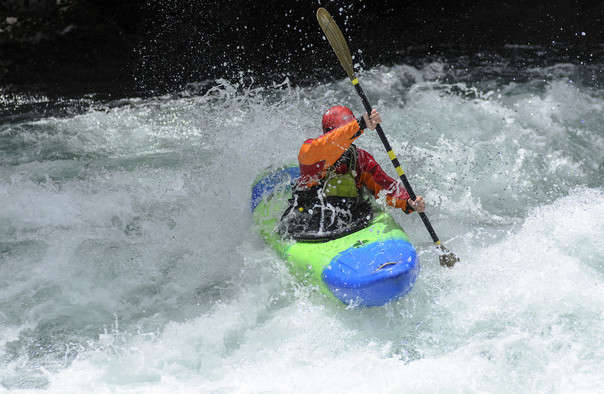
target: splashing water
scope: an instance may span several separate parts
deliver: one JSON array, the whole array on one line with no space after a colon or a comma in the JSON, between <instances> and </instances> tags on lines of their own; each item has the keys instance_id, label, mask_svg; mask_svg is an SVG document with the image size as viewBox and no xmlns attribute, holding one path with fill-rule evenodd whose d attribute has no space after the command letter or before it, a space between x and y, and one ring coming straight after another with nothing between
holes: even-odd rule
<instances>
[{"instance_id":1,"label":"splashing water","mask_svg":"<svg viewBox=\"0 0 604 394\"><path fill-rule=\"evenodd\" d=\"M6 389L46 389L53 392L107 391L364 392L438 391L541 392L604 391L604 245L604 143L602 75L597 67L564 65L523 71L517 78L509 78L510 70L473 71L473 79L452 75L450 64L432 63L420 68L402 65L360 72L366 92L382 113L383 127L414 188L428 203L428 214L442 241L462 259L453 269L443 269L419 217L390 210L412 239L422 260L422 271L413 291L395 303L372 309L347 309L294 280L278 257L261 241L250 219L249 202L251 181L266 168L294 162L301 142L320 133L320 114L331 105L344 104L359 112L361 104L346 80L309 87L293 87L287 82L269 87L219 81L199 93L193 89L175 96L102 103L59 116L15 117L0 126L0 364L0 386ZM372 153L388 173L395 175L377 135L367 131L357 144Z\"/></svg>"}]
</instances>

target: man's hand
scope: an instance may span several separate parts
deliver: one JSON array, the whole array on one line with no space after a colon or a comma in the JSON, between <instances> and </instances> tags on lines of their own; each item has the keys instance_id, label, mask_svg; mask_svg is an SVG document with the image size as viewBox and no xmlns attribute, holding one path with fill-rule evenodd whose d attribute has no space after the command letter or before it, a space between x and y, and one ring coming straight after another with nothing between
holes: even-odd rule
<instances>
[{"instance_id":1,"label":"man's hand","mask_svg":"<svg viewBox=\"0 0 604 394\"><path fill-rule=\"evenodd\" d=\"M411 208L412 208L416 211L421 213L425 212L426 208L425 202L422 196L416 196L416 200L414 201L409 198L407 202Z\"/></svg>"},{"instance_id":2,"label":"man's hand","mask_svg":"<svg viewBox=\"0 0 604 394\"><path fill-rule=\"evenodd\" d=\"M376 109L372 109L371 115L369 117L367 113L366 112L363 116L365 121L366 127L370 129L370 130L374 130L381 121L381 118L379 113Z\"/></svg>"}]
</instances>

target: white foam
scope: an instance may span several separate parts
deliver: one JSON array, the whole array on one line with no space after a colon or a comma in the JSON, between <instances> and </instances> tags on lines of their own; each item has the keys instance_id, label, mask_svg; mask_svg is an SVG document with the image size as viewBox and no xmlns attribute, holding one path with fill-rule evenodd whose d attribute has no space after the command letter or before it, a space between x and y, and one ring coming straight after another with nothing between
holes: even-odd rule
<instances>
[{"instance_id":1,"label":"white foam","mask_svg":"<svg viewBox=\"0 0 604 394\"><path fill-rule=\"evenodd\" d=\"M411 237L420 253L422 271L413 291L397 303L374 309L346 309L293 279L280 259L259 239L249 217L249 189L254 178L267 167L294 162L302 140L318 135L321 112L333 104L345 104L360 112L361 105L346 79L305 89L291 86L287 80L271 89L220 81L203 96L188 95L130 101L70 117L0 125L0 134L17 147L6 152L0 174L0 273L0 298L6 307L0 314L1 383L8 388L47 388L51 392L113 391L126 392L213 392L322 392L596 391L601 389L604 294L603 206L601 110L603 103L597 89L567 83L573 67L555 68L540 89L530 83L508 82L485 89L467 82L442 83L448 68L437 62L418 69L407 65L363 72L362 79L369 96L382 112L385 131L416 193L427 197L429 218L446 245L463 259L454 269L442 269L428 234L418 216L392 212ZM395 174L377 136L367 130L357 145L370 151L389 174Z\"/></svg>"}]
</instances>

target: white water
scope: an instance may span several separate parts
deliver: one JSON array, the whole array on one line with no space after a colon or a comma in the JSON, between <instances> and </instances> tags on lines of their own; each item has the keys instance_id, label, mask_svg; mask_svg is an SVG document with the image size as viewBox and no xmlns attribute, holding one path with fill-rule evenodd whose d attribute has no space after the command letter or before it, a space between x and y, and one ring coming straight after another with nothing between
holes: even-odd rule
<instances>
[{"instance_id":1,"label":"white water","mask_svg":"<svg viewBox=\"0 0 604 394\"><path fill-rule=\"evenodd\" d=\"M446 82L448 64L432 63L419 70L405 65L368 71L360 75L367 94L383 115L383 126L417 194L427 198L430 218L443 243L462 259L453 269L441 268L427 232L418 216L392 212L414 241L423 267L415 288L404 299L380 308L347 309L294 280L277 257L259 238L250 219L249 199L252 180L267 167L295 162L300 142L319 133L320 115L329 105L344 104L359 112L361 105L347 80L300 89L285 84L262 89L247 81L235 86L219 81L209 93L100 104L79 115L12 121L0 126L0 366L0 389L63 392L585 392L604 391L604 172L603 91L594 70L568 65L524 71L522 82L487 76L478 82ZM372 152L388 173L395 175L377 136L368 131L357 144Z\"/></svg>"}]
</instances>

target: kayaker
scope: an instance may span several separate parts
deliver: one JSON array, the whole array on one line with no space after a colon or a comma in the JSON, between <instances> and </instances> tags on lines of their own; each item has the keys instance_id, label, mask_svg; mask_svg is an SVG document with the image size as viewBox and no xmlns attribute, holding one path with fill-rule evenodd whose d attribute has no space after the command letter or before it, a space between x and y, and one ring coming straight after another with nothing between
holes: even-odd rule
<instances>
[{"instance_id":1,"label":"kayaker","mask_svg":"<svg viewBox=\"0 0 604 394\"><path fill-rule=\"evenodd\" d=\"M353 144L356 139L361 136L366 128L374 130L381 121L380 113L374 108L370 115L365 114L357 119L349 108L341 106L335 106L326 111L322 119L323 135L304 142L298 156L301 176L294 190L290 206L283 216L284 230L294 236L299 233L322 233L349 231L370 221L373 211L367 195L367 190L375 199L383 189L387 204L401 209L408 214L414 211L425 212L425 200L419 195L414 202L400 183L386 174L375 160L371 154Z\"/></svg>"}]
</instances>

